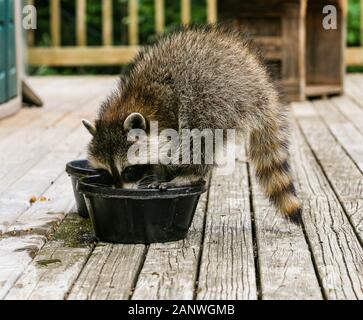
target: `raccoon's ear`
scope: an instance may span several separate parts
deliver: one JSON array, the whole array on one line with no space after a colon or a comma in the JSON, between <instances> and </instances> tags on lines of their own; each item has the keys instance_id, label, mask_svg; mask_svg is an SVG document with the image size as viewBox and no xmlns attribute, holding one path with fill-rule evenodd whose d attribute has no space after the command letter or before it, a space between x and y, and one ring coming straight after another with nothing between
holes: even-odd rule
<instances>
[{"instance_id":1,"label":"raccoon's ear","mask_svg":"<svg viewBox=\"0 0 363 320\"><path fill-rule=\"evenodd\" d=\"M131 130L132 129L140 129L145 130L146 128L146 121L144 117L139 113L134 112L136 113L131 113L125 120L123 126L124 130L127 132Z\"/></svg>"},{"instance_id":2,"label":"raccoon's ear","mask_svg":"<svg viewBox=\"0 0 363 320\"><path fill-rule=\"evenodd\" d=\"M85 127L90 133L93 137L96 133L96 128L92 123L85 119L82 119L82 122Z\"/></svg>"}]
</instances>

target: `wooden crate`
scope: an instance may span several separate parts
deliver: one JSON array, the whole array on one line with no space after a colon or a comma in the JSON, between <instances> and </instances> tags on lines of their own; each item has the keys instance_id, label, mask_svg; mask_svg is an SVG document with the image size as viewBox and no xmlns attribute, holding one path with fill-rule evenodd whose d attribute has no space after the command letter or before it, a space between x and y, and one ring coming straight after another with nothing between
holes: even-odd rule
<instances>
[{"instance_id":1,"label":"wooden crate","mask_svg":"<svg viewBox=\"0 0 363 320\"><path fill-rule=\"evenodd\" d=\"M237 27L245 29L253 35L258 45L260 45L267 61L274 66L273 71L274 75L281 79L283 90L288 100L293 101L303 100L309 97L343 93L343 88L345 39L346 9L346 0L257 0L253 1L226 0L218 2L219 21L227 21ZM325 30L322 25L324 16L322 8L326 5L335 5L337 9L337 30Z\"/></svg>"}]
</instances>

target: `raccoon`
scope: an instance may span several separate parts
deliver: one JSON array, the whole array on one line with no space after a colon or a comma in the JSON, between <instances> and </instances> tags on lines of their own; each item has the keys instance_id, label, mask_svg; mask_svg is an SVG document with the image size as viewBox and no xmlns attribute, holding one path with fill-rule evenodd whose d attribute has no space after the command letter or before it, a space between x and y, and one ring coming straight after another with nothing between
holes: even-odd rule
<instances>
[{"instance_id":1,"label":"raccoon","mask_svg":"<svg viewBox=\"0 0 363 320\"><path fill-rule=\"evenodd\" d=\"M116 88L101 107L95 125L83 119L84 124L93 137L88 147L89 161L93 167L108 170L116 180L122 183L122 173L128 167L127 152L132 143L127 140L127 134L132 129L138 128L150 132L150 121L158 121L159 131L168 128L180 131L184 129L235 129L247 139L249 158L254 167L259 182L270 199L286 217L297 223L300 221L301 204L296 194L290 171L289 158L289 127L287 107L281 103L278 92L270 78L266 68L250 40L244 34L220 25L186 27L162 37L153 45L143 49L134 60L127 75L122 76ZM175 186L191 185L205 178L213 165L202 164L170 165L163 169L169 171L168 175L174 177L170 182L151 183L150 187L163 189Z\"/></svg>"}]
</instances>

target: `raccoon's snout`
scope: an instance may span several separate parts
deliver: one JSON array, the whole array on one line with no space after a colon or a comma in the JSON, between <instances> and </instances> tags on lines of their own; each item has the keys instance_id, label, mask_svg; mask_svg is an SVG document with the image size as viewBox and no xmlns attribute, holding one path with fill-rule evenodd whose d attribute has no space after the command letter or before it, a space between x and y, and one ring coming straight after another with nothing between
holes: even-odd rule
<instances>
[{"instance_id":1,"label":"raccoon's snout","mask_svg":"<svg viewBox=\"0 0 363 320\"><path fill-rule=\"evenodd\" d=\"M115 186L118 187L122 187L122 180L121 175L119 171L116 167L116 166L111 164L111 173L113 180Z\"/></svg>"}]
</instances>

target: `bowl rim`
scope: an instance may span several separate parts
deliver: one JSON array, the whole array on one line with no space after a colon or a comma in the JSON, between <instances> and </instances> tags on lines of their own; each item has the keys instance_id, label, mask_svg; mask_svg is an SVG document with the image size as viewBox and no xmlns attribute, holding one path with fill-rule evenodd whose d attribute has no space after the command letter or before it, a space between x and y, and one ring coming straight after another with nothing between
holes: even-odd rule
<instances>
[{"instance_id":1,"label":"bowl rim","mask_svg":"<svg viewBox=\"0 0 363 320\"><path fill-rule=\"evenodd\" d=\"M91 176L99 174L99 171L91 168L90 167L80 166L80 164L88 164L89 163L87 159L78 159L80 160L75 160L71 161L66 164L66 172L70 175L80 177L87 176Z\"/></svg>"},{"instance_id":2,"label":"bowl rim","mask_svg":"<svg viewBox=\"0 0 363 320\"><path fill-rule=\"evenodd\" d=\"M77 188L77 190L86 196L89 196L105 198L132 199L139 200L162 199L167 199L193 196L202 194L207 190L205 182L194 186L178 187L168 189L164 191L153 189L120 189L112 188L107 186L103 186L97 185L88 181L102 178L102 174L95 175L86 177L82 177L79 181Z\"/></svg>"}]
</instances>

